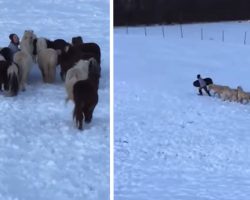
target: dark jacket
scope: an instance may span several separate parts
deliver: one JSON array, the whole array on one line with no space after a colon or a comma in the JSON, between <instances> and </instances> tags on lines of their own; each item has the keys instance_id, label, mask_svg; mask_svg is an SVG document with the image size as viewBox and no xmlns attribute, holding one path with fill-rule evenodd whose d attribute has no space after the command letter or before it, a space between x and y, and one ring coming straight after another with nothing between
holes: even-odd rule
<instances>
[{"instance_id":1,"label":"dark jacket","mask_svg":"<svg viewBox=\"0 0 250 200\"><path fill-rule=\"evenodd\" d=\"M202 88L206 86L206 82L201 78L198 79L200 86L200 88Z\"/></svg>"}]
</instances>

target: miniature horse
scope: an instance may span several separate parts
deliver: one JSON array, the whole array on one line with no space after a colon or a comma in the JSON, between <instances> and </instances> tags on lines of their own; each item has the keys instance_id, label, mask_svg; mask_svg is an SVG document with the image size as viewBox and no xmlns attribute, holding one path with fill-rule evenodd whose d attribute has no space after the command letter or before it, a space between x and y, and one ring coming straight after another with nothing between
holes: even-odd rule
<instances>
[{"instance_id":1,"label":"miniature horse","mask_svg":"<svg viewBox=\"0 0 250 200\"><path fill-rule=\"evenodd\" d=\"M69 45L69 46L65 48L65 50L61 52L59 60L61 60L59 62L61 66L61 73L60 71L61 78L64 82L66 74L69 69L73 67L75 63L79 61L80 59L87 60L93 57L95 58L99 65L100 65L101 55L100 47L95 43L82 43L84 44L74 45L76 46Z\"/></svg>"},{"instance_id":2,"label":"miniature horse","mask_svg":"<svg viewBox=\"0 0 250 200\"><path fill-rule=\"evenodd\" d=\"M11 62L1 60L0 63L0 90L2 90L2 86L3 86L5 91L9 90L8 91L8 94L5 95L10 96L15 96L18 94L19 86L19 66L15 63L9 63Z\"/></svg>"},{"instance_id":3,"label":"miniature horse","mask_svg":"<svg viewBox=\"0 0 250 200\"><path fill-rule=\"evenodd\" d=\"M19 88L19 81L20 73L18 64L13 62L8 68L7 72L8 80L8 84L9 90L7 96L16 96L18 94Z\"/></svg>"},{"instance_id":4,"label":"miniature horse","mask_svg":"<svg viewBox=\"0 0 250 200\"><path fill-rule=\"evenodd\" d=\"M6 61L11 62L13 61L13 54L10 48L9 47L5 47L0 50L0 54L3 56Z\"/></svg>"},{"instance_id":5,"label":"miniature horse","mask_svg":"<svg viewBox=\"0 0 250 200\"><path fill-rule=\"evenodd\" d=\"M18 64L20 72L20 89L24 91L25 90L25 86L27 82L28 77L32 67L33 62L32 58L33 46L33 41L36 36L32 30L25 30L20 44L21 50L22 51L19 51L14 54L14 59L13 57L14 62Z\"/></svg>"},{"instance_id":6,"label":"miniature horse","mask_svg":"<svg viewBox=\"0 0 250 200\"><path fill-rule=\"evenodd\" d=\"M8 90L8 83L7 70L10 64L8 61L2 60L0 62L0 89L2 92L2 87L4 87L4 90Z\"/></svg>"},{"instance_id":7,"label":"miniature horse","mask_svg":"<svg viewBox=\"0 0 250 200\"><path fill-rule=\"evenodd\" d=\"M92 119L93 112L98 102L98 90L94 82L89 79L85 80L81 80L75 83L73 87L73 91L74 101L75 105L73 113L73 121L75 118L78 129L82 130L83 126L83 118L86 123L90 123Z\"/></svg>"}]
</instances>

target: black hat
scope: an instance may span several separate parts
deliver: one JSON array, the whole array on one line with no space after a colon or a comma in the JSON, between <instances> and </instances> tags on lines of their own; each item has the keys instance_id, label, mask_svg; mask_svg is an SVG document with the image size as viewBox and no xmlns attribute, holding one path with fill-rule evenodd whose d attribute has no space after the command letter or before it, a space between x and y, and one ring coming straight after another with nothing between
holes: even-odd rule
<instances>
[{"instance_id":1,"label":"black hat","mask_svg":"<svg viewBox=\"0 0 250 200\"><path fill-rule=\"evenodd\" d=\"M197 76L198 79L201 77L199 73Z\"/></svg>"},{"instance_id":2,"label":"black hat","mask_svg":"<svg viewBox=\"0 0 250 200\"><path fill-rule=\"evenodd\" d=\"M9 35L9 38L12 42L14 35L17 35L13 33Z\"/></svg>"}]
</instances>

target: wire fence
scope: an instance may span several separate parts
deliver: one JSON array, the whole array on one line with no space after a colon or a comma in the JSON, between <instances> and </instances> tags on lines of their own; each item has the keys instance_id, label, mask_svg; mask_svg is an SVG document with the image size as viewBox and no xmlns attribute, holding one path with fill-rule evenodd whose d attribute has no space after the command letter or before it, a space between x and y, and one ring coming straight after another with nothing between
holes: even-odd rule
<instances>
[{"instance_id":1,"label":"wire fence","mask_svg":"<svg viewBox=\"0 0 250 200\"><path fill-rule=\"evenodd\" d=\"M194 37L201 40L215 40L223 42L235 42L246 45L248 44L248 36L247 31L239 30L237 30L237 34L235 34L234 29L234 28L229 29L228 27L225 27L225 29L221 29L217 27L213 29L213 31L209 30L212 28L196 25L195 27L191 28L189 28L193 25L187 25L179 24L177 25L169 26L165 25L151 26L128 27L119 28L119 32L123 32L124 33L123 29L125 30L125 34L129 35L132 34L137 33L142 34L146 37L156 35L161 35L161 37L166 38L173 38L173 36L176 38L182 38L180 39L190 38L194 38Z\"/></svg>"}]
</instances>

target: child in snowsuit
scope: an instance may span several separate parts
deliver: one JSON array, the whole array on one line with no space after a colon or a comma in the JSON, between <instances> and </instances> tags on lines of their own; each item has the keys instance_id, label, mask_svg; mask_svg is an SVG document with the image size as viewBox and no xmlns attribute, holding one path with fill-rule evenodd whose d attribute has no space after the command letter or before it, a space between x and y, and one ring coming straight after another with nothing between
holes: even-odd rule
<instances>
[{"instance_id":1,"label":"child in snowsuit","mask_svg":"<svg viewBox=\"0 0 250 200\"><path fill-rule=\"evenodd\" d=\"M197 77L198 80L200 85L199 88L199 95L204 95L202 94L202 90L203 88L210 97L211 95L208 89L207 90L207 85L205 81L201 78L200 74L198 74Z\"/></svg>"},{"instance_id":2,"label":"child in snowsuit","mask_svg":"<svg viewBox=\"0 0 250 200\"><path fill-rule=\"evenodd\" d=\"M12 53L12 59L14 55L14 54L19 51L20 51L19 46L18 48L19 44L19 37L15 34L13 33L9 35L9 39L11 40L9 46L7 46L11 49Z\"/></svg>"}]
</instances>

